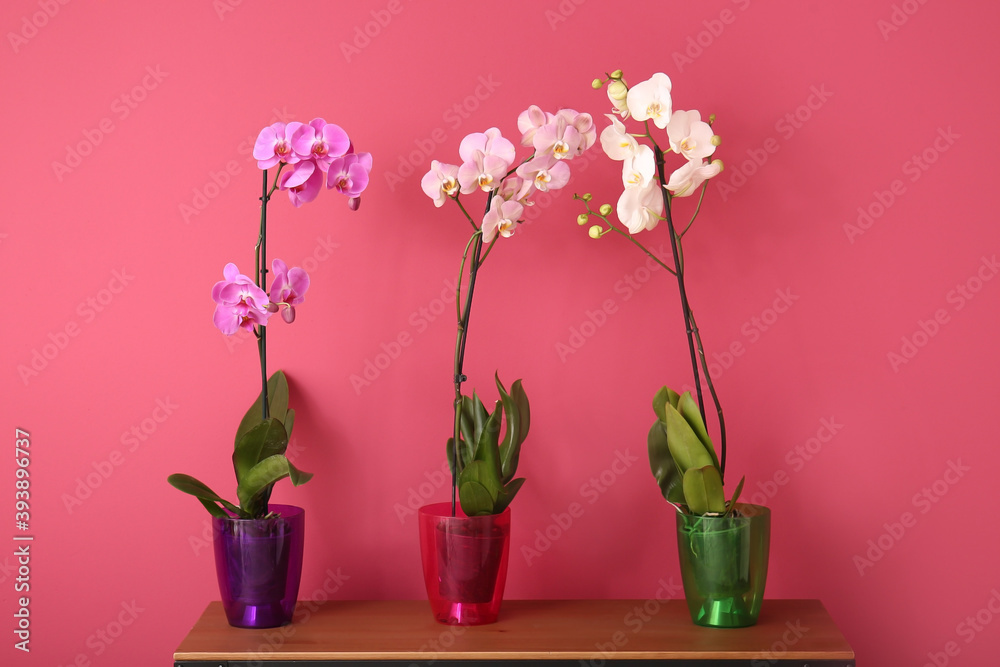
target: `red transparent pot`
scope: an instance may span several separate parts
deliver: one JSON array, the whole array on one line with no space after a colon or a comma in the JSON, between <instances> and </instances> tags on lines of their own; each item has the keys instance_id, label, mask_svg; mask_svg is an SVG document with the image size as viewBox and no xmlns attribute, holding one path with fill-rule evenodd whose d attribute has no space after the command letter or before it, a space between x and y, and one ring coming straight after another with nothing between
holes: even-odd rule
<instances>
[{"instance_id":1,"label":"red transparent pot","mask_svg":"<svg viewBox=\"0 0 1000 667\"><path fill-rule=\"evenodd\" d=\"M419 511L419 524L421 551L425 584L433 615L438 622L453 625L479 625L497 622L507 575L510 538L510 507L497 515L466 517L458 507L456 517L451 516L451 502L424 505Z\"/></svg>"}]
</instances>

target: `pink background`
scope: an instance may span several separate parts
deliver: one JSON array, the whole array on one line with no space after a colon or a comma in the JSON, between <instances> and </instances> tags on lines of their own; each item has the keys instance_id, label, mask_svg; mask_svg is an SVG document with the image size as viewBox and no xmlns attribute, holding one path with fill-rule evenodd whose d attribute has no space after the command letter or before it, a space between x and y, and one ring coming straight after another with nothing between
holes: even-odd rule
<instances>
[{"instance_id":1,"label":"pink background","mask_svg":"<svg viewBox=\"0 0 1000 667\"><path fill-rule=\"evenodd\" d=\"M297 211L280 195L271 208L270 254L313 269L311 289L294 325L271 327L270 367L287 371L297 416L292 459L317 477L301 489L280 483L274 498L306 507L308 531L302 599L340 572L339 598L423 598L415 517L400 510L448 497L440 472L450 423L453 304L446 301L468 230L454 206L436 210L418 186L431 158L455 162L461 137L494 125L513 138L516 115L530 104L603 114L610 106L591 78L620 66L634 84L661 70L673 78L675 107L717 114L726 164L687 243L690 290L731 429L730 477L747 476L747 498L768 503L774 518L768 598L821 598L865 664L993 664L1000 649L998 534L995 505L998 297L995 169L999 9L993 2L634 2L613 11L600 2L421 3L404 0L365 3L190 1L163 4L10 0L0 9L6 194L0 236L5 292L2 356L5 450L13 449L15 426L31 432L31 654L12 649L14 469L9 453L0 467L0 495L8 546L0 550L0 662L37 665L163 664L217 590L204 509L165 484L168 473L187 471L232 497L231 437L256 388L256 349L245 336L227 340L212 327L210 289L229 260L249 271L261 180L245 143L276 116L337 121L374 160L373 180L357 214L332 192ZM621 188L616 164L596 152L567 188L490 258L477 291L467 365L472 387L493 398L492 373L525 380L534 418L519 471L529 480L516 501L508 598L651 598L664 583L679 584L672 511L659 495L644 458L654 389L690 382L676 287L659 272L647 277L642 256L621 239L591 240L575 222L574 190L614 203ZM120 616L131 621L111 644L99 638ZM566 529L555 521L573 502L584 510ZM376 361L385 366L368 386L351 385ZM51 356L37 374L24 374L36 352ZM664 228L643 238L654 247L667 242ZM68 146L83 154L66 170ZM610 300L610 316L590 317Z\"/></svg>"}]
</instances>

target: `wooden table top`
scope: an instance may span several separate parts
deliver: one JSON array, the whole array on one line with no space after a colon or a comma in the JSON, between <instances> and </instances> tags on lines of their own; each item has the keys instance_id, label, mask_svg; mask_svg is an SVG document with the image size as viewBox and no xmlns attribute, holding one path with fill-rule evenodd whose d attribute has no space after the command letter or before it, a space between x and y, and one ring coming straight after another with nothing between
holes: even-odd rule
<instances>
[{"instance_id":1,"label":"wooden table top","mask_svg":"<svg viewBox=\"0 0 1000 667\"><path fill-rule=\"evenodd\" d=\"M618 659L752 659L791 658L810 660L853 660L855 654L819 600L765 600L758 624L749 628L720 630L693 625L684 600L504 600L498 623L473 627L445 626L434 621L427 600L402 601L300 601L292 625L262 631L229 627L220 602L212 602L174 654L174 661L215 660L425 660Z\"/></svg>"}]
</instances>

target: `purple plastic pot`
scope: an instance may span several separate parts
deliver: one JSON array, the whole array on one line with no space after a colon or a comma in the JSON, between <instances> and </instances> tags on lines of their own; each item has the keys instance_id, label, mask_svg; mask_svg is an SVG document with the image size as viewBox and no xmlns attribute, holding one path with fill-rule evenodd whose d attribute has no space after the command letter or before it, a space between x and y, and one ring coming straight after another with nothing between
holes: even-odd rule
<instances>
[{"instance_id":1,"label":"purple plastic pot","mask_svg":"<svg viewBox=\"0 0 1000 667\"><path fill-rule=\"evenodd\" d=\"M290 623L294 612L301 575L304 543L304 509L286 505L270 505L269 509L277 515L262 519L216 518L212 520L217 573L222 600L230 626L246 628L270 628Z\"/></svg>"}]
</instances>

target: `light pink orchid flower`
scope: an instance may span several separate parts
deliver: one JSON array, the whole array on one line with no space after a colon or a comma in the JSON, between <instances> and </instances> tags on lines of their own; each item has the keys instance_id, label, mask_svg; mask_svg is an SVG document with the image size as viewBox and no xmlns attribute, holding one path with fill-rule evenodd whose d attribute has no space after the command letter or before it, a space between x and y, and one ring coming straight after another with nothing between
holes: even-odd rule
<instances>
[{"instance_id":1,"label":"light pink orchid flower","mask_svg":"<svg viewBox=\"0 0 1000 667\"><path fill-rule=\"evenodd\" d=\"M424 193L433 200L436 207L442 207L449 197L455 197L459 192L459 183L458 179L459 167L455 165L445 164L433 159L431 169L421 178L421 187Z\"/></svg>"},{"instance_id":2,"label":"light pink orchid flower","mask_svg":"<svg viewBox=\"0 0 1000 667\"><path fill-rule=\"evenodd\" d=\"M521 144L524 146L532 146L534 136L538 129L550 122L553 118L552 114L547 113L542 110L536 105L532 105L518 116L517 123L518 129L521 133Z\"/></svg>"},{"instance_id":3,"label":"light pink orchid flower","mask_svg":"<svg viewBox=\"0 0 1000 667\"><path fill-rule=\"evenodd\" d=\"M505 238L512 236L517 223L523 214L523 205L516 201L505 201L501 196L493 196L489 211L485 214L482 225L483 241L490 244L498 234Z\"/></svg>"},{"instance_id":4,"label":"light pink orchid flower","mask_svg":"<svg viewBox=\"0 0 1000 667\"><path fill-rule=\"evenodd\" d=\"M535 189L543 192L562 188L568 183L570 176L570 169L564 160L556 160L552 155L536 155L536 157L518 167L515 174L525 181L532 183Z\"/></svg>"},{"instance_id":5,"label":"light pink orchid flower","mask_svg":"<svg viewBox=\"0 0 1000 667\"><path fill-rule=\"evenodd\" d=\"M607 156L614 160L624 160L634 154L638 147L638 142L627 132L624 124L614 115L608 113L607 117L613 122L603 130L600 137L603 150Z\"/></svg>"},{"instance_id":6,"label":"light pink orchid flower","mask_svg":"<svg viewBox=\"0 0 1000 667\"><path fill-rule=\"evenodd\" d=\"M557 115L553 120L537 130L533 139L533 145L537 155L552 155L556 160L569 159L580 153L580 147L584 140L579 131L572 125L568 123L566 117Z\"/></svg>"}]
</instances>

